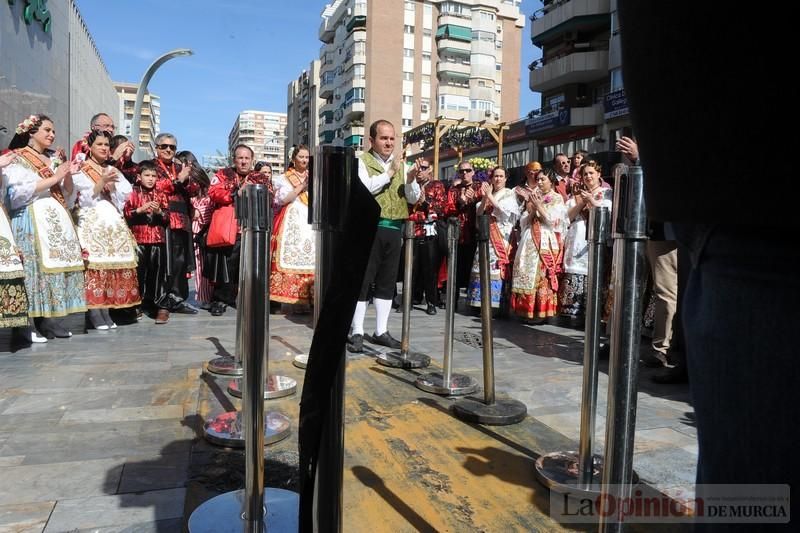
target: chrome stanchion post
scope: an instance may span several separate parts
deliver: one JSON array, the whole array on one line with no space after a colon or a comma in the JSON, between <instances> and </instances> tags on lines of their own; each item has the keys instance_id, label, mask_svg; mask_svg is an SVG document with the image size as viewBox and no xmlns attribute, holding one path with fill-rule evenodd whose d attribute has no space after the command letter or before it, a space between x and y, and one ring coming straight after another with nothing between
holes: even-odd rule
<instances>
[{"instance_id":1,"label":"chrome stanchion post","mask_svg":"<svg viewBox=\"0 0 800 533\"><path fill-rule=\"evenodd\" d=\"M612 322L606 428L606 442L602 482L601 505L612 498L617 502L630 497L635 480L632 463L637 403L638 368L642 307L641 297L646 271L645 249L647 237L642 168L638 166L632 166L617 184L616 213L613 226L615 277L614 284L615 292ZM620 532L624 528L624 523L600 513L600 532Z\"/></svg>"},{"instance_id":2,"label":"chrome stanchion post","mask_svg":"<svg viewBox=\"0 0 800 533\"><path fill-rule=\"evenodd\" d=\"M236 361L241 371L242 358L240 350L242 342L244 316L249 316L243 313L243 307L241 303L241 296L244 291L243 286L244 272L247 262L243 259L248 257L248 241L242 237L240 252L240 265L239 269L240 275L240 289L237 296L237 308ZM296 393L297 383L293 378L281 375L267 374L263 396L265 400L281 398ZM227 389L228 393L237 398L242 398L241 379L234 379L228 385ZM237 213L240 220L247 218L248 208L243 201L237 201ZM264 293L264 298L269 301L269 282L268 280ZM273 216L269 205L269 217ZM269 267L266 278L269 280ZM264 355L268 358L268 349ZM267 259L268 265L270 259L268 255Z\"/></svg>"},{"instance_id":3,"label":"chrome stanchion post","mask_svg":"<svg viewBox=\"0 0 800 533\"><path fill-rule=\"evenodd\" d=\"M238 530L253 533L271 529L275 531L297 531L299 524L298 519L299 495L283 489L264 489L264 471L265 417L263 400L265 381L268 370L269 323L268 300L264 297L269 286L269 195L266 186L250 184L246 187L242 199L247 205L247 217L243 221L242 241L248 254L239 259L247 263L244 290L239 300L242 316L247 318L242 327L242 348L244 370L243 405L239 424L243 429L245 453L245 489L220 495L206 502L195 510L189 520L189 530L194 533ZM267 416L267 427L276 419L274 412Z\"/></svg>"},{"instance_id":4,"label":"chrome stanchion post","mask_svg":"<svg viewBox=\"0 0 800 533\"><path fill-rule=\"evenodd\" d=\"M442 372L435 372L420 376L415 381L415 385L422 390L443 395L452 396L469 394L478 390L478 382L474 378L465 375L452 373L453 342L455 310L458 290L456 285L457 259L457 247L460 233L458 219L449 217L447 229L448 254L447 259L447 276L446 309L443 366Z\"/></svg>"},{"instance_id":5,"label":"chrome stanchion post","mask_svg":"<svg viewBox=\"0 0 800 533\"><path fill-rule=\"evenodd\" d=\"M410 351L409 347L410 335L410 319L412 304L412 283L414 252L414 221L406 220L404 227L404 271L403 294L403 309L402 326L401 347L400 351L381 352L376 355L376 361L383 366L408 369L413 368L423 368L429 366L431 357L422 353Z\"/></svg>"},{"instance_id":6,"label":"chrome stanchion post","mask_svg":"<svg viewBox=\"0 0 800 533\"><path fill-rule=\"evenodd\" d=\"M490 425L508 425L518 423L525 418L527 411L525 404L517 400L509 399L496 400L495 393L494 361L492 325L491 290L491 279L489 261L489 230L490 220L488 215L480 215L477 220L478 224L477 238L478 244L481 292L481 319L483 352L484 382L484 402L471 398L466 398L456 401L452 408L456 417L466 421Z\"/></svg>"},{"instance_id":7,"label":"chrome stanchion post","mask_svg":"<svg viewBox=\"0 0 800 533\"><path fill-rule=\"evenodd\" d=\"M235 347L233 356L224 356L212 359L206 366L206 370L213 374L228 376L242 376L243 372L241 352L243 315L241 297L243 291L245 275L246 262L241 259L248 256L245 247L245 243L242 238L240 241L238 286L236 304L236 322ZM243 202L239 198L234 202L237 222L241 228L246 217L246 208Z\"/></svg>"},{"instance_id":8,"label":"chrome stanchion post","mask_svg":"<svg viewBox=\"0 0 800 533\"><path fill-rule=\"evenodd\" d=\"M608 238L610 222L610 209L603 207L595 207L590 210L588 228L588 283L584 355L579 451L556 452L540 456L535 464L537 478L550 489L559 492L587 495L595 495L599 493L602 473L602 457L593 454L593 441L595 430L598 378L598 360L600 333L603 283L605 270L603 249Z\"/></svg>"}]
</instances>

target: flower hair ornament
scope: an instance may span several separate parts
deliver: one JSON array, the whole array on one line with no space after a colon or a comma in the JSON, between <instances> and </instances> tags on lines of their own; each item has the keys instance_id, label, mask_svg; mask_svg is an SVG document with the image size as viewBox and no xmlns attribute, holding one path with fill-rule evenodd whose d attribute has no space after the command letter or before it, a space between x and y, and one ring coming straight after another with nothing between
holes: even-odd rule
<instances>
[{"instance_id":1,"label":"flower hair ornament","mask_svg":"<svg viewBox=\"0 0 800 533\"><path fill-rule=\"evenodd\" d=\"M37 126L41 123L41 119L37 115L33 114L27 118L22 121L16 128L15 133L19 135L23 134L28 132L32 127Z\"/></svg>"}]
</instances>

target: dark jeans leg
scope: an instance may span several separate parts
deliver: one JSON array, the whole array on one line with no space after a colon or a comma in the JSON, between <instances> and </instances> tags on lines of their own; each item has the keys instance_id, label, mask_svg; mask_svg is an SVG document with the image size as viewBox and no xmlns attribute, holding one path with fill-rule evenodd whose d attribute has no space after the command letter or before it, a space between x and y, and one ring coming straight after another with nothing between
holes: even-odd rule
<instances>
[{"instance_id":1,"label":"dark jeans leg","mask_svg":"<svg viewBox=\"0 0 800 533\"><path fill-rule=\"evenodd\" d=\"M797 470L797 444L800 440L797 407L800 402L798 375L796 329L800 323L800 279L797 274L800 261L800 251L789 231L749 230L745 228L719 228L711 232L695 229L682 235L684 243L688 242L693 265L684 299L682 312L690 383L696 415L699 447L697 484L789 484L800 488L800 477ZM701 530L730 530L730 523L697 528ZM794 502L792 515L797 516L798 506Z\"/></svg>"},{"instance_id":2,"label":"dark jeans leg","mask_svg":"<svg viewBox=\"0 0 800 533\"><path fill-rule=\"evenodd\" d=\"M187 272L189 247L191 241L189 232L178 230L171 230L171 244L170 251L172 262L172 271L167 285L171 300L176 304L185 301L188 297L188 280L186 276Z\"/></svg>"}]
</instances>

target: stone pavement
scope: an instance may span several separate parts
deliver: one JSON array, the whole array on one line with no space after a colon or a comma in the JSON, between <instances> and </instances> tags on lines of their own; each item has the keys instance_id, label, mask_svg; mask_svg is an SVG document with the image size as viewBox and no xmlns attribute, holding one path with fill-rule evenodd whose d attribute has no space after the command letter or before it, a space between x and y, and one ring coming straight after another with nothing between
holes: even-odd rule
<instances>
[{"instance_id":1,"label":"stone pavement","mask_svg":"<svg viewBox=\"0 0 800 533\"><path fill-rule=\"evenodd\" d=\"M204 418L240 405L223 391L226 381L204 376L201 365L218 354L233 351L235 313L231 310L224 317L174 315L167 325L157 326L149 319L108 332L94 332L11 351L7 331L0 332L0 532L125 531L179 532L193 509L214 494L243 487L242 453L218 448L199 438ZM491 531L560 529L546 514L546 491L534 482L530 465L537 454L577 447L581 378L582 332L553 326L527 326L510 319L494 321L496 392L525 402L530 417L517 427L487 429L462 423L456 435L446 407L451 400L421 392L409 384L414 373L382 370L367 355L349 356L346 422L345 531ZM686 385L653 385L648 378L653 370L641 369L634 466L642 481L667 494L691 490L698 453ZM312 339L308 315L271 315L271 371L302 380L302 372L290 364L294 354L307 350ZM454 371L469 374L481 381L480 321L460 308L455 325ZM267 486L296 489L296 424L292 437L267 449ZM412 347L431 355L436 365L441 365L445 312L431 318L419 308L412 313ZM607 365L601 365L596 442L604 440ZM376 441L387 428L432 443L426 454L414 451L414 442L385 434L386 449ZM297 424L299 394L265 404L286 414ZM385 459L387 454L405 459L392 476L366 460ZM466 497L458 489L476 480L487 489L488 498ZM387 510L372 502L366 523L360 520L366 501L377 494ZM392 313L389 331L400 337L400 314ZM496 517L490 514L496 500L506 506ZM371 307L365 323L367 331L375 324ZM410 509L407 501L429 501L428 505ZM435 428L408 422L428 418ZM442 446L455 446L459 450L445 453ZM81 317L71 317L76 329Z\"/></svg>"}]
</instances>

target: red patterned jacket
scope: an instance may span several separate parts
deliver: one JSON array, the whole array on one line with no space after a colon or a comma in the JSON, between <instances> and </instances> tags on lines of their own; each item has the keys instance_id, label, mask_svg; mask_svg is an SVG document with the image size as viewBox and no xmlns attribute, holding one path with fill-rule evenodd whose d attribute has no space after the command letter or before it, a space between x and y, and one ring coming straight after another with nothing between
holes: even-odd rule
<instances>
[{"instance_id":1,"label":"red patterned jacket","mask_svg":"<svg viewBox=\"0 0 800 533\"><path fill-rule=\"evenodd\" d=\"M169 223L168 202L166 195L157 191L155 188L147 189L140 185L136 185L126 201L123 211L126 220L138 244L150 244L165 243L165 229ZM137 213L136 209L153 200L158 201L162 211L161 213L154 213L150 210L145 213Z\"/></svg>"},{"instance_id":2,"label":"red patterned jacket","mask_svg":"<svg viewBox=\"0 0 800 533\"><path fill-rule=\"evenodd\" d=\"M415 223L415 237L421 238L432 235L426 229L426 223L431 224L437 220L445 218L447 203L447 193L444 185L441 181L435 180L429 180L422 188L420 197L417 203L410 207L410 212L409 219Z\"/></svg>"},{"instance_id":3,"label":"red patterned jacket","mask_svg":"<svg viewBox=\"0 0 800 533\"><path fill-rule=\"evenodd\" d=\"M452 185L447 193L446 216L451 217L457 217L459 221L460 231L459 244L470 244L475 241L476 233L476 205L482 196L481 183L477 181L473 181L471 185L460 183ZM473 189L475 194L472 199L465 201L461 201L461 194L465 187L469 187Z\"/></svg>"}]
</instances>

